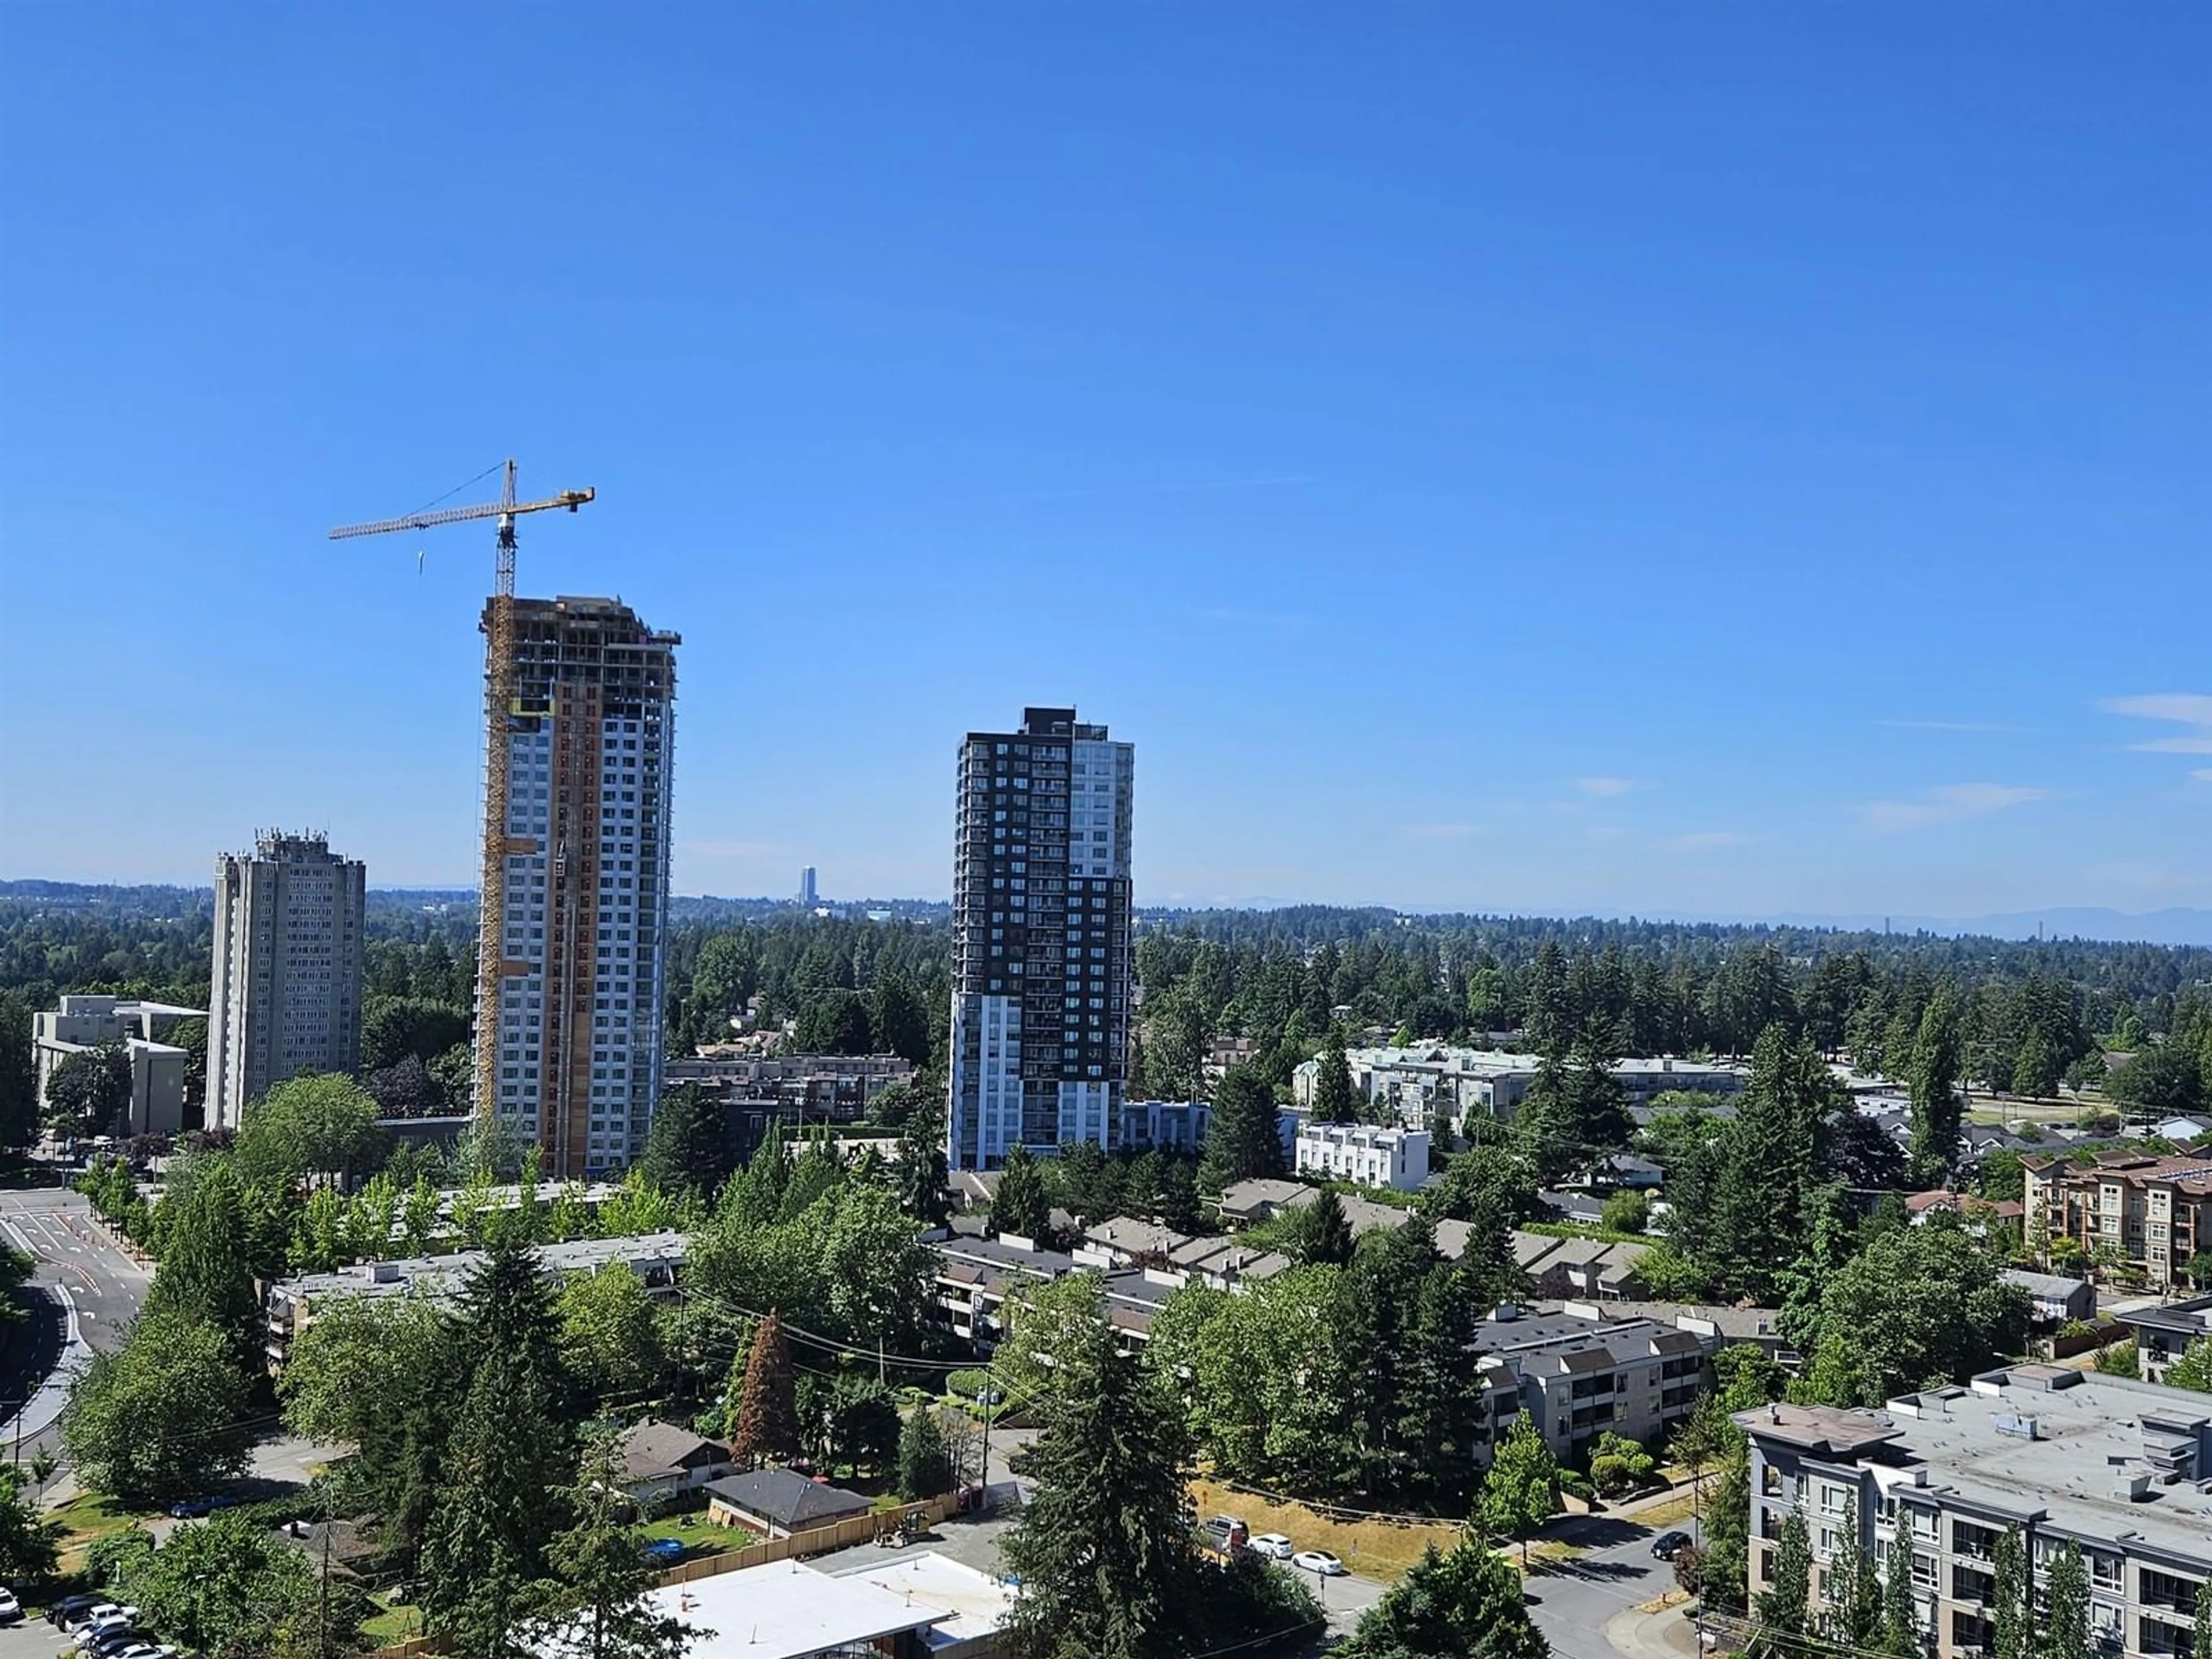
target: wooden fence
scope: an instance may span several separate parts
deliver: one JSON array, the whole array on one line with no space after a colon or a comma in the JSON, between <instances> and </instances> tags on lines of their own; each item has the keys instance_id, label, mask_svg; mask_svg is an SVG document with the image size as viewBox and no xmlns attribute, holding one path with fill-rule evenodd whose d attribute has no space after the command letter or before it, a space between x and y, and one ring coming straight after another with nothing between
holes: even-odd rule
<instances>
[{"instance_id":1,"label":"wooden fence","mask_svg":"<svg viewBox=\"0 0 2212 1659\"><path fill-rule=\"evenodd\" d=\"M662 1585L680 1584L786 1559L822 1554L872 1540L913 1515L933 1524L957 1512L957 1494L948 1495L854 1517L780 1539L771 1540L678 1565L660 1577Z\"/></svg>"}]
</instances>

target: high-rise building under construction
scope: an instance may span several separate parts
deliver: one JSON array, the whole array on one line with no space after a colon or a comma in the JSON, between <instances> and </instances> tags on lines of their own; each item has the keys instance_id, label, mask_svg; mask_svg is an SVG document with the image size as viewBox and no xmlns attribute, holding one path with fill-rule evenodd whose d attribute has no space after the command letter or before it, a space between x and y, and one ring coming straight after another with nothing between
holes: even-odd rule
<instances>
[{"instance_id":1,"label":"high-rise building under construction","mask_svg":"<svg viewBox=\"0 0 2212 1659\"><path fill-rule=\"evenodd\" d=\"M568 598L513 600L512 659L489 664L488 684L507 693L504 720L492 709L490 739L505 743L504 777L487 787L485 871L501 874L495 898L488 891L480 950L498 961L496 1011L483 1007L495 979L483 975L477 1024L477 1086L496 1091L487 1107L544 1147L545 1174L562 1178L621 1167L641 1153L661 1081L662 943L667 918L676 634L653 630L617 600ZM486 607L483 625L496 652L495 601Z\"/></svg>"}]
</instances>

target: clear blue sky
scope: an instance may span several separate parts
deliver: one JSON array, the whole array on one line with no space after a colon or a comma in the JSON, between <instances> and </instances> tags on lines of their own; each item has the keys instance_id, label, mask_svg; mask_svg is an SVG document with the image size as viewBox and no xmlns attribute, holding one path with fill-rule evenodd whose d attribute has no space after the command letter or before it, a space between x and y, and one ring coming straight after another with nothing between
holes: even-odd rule
<instances>
[{"instance_id":1,"label":"clear blue sky","mask_svg":"<svg viewBox=\"0 0 2212 1659\"><path fill-rule=\"evenodd\" d=\"M211 856L266 823L322 825L383 884L469 881L477 818L483 527L377 542L327 543L331 525L404 512L512 453L528 494L594 484L595 507L523 529L525 592L615 592L683 636L676 818L681 890L785 893L811 861L831 895L946 892L957 739L1036 702L1072 701L1137 744L1139 901L1308 898L1499 908L1966 913L2056 904L2212 905L2212 22L2201 7L1066 5L0 7L4 549L0 875L205 881Z\"/></svg>"}]
</instances>

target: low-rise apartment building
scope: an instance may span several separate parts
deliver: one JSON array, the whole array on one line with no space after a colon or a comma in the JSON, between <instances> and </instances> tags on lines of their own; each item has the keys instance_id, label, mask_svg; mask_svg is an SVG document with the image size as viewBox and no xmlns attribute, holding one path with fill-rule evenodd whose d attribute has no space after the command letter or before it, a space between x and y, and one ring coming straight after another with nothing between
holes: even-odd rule
<instances>
[{"instance_id":1,"label":"low-rise apartment building","mask_svg":"<svg viewBox=\"0 0 2212 1659\"><path fill-rule=\"evenodd\" d=\"M1705 1383L1709 1356L1723 1345L1717 1336L1640 1316L1616 1318L1595 1304L1571 1303L1557 1312L1542 1314L1504 1306L1484 1323L1475 1342L1479 1365L1496 1381L1510 1375L1516 1404L1498 1423L1501 1433L1518 1411L1527 1411L1556 1456L1564 1461L1607 1431L1656 1447L1692 1412Z\"/></svg>"},{"instance_id":2,"label":"low-rise apartment building","mask_svg":"<svg viewBox=\"0 0 2212 1659\"><path fill-rule=\"evenodd\" d=\"M1823 1607L1823 1576L1856 1513L1862 1547L1883 1565L1900 1529L1911 1540L1914 1596L1933 1659L1983 1659L1995 1641L1989 1606L1996 1543L2008 1528L2021 1529L2039 1582L2067 1543L2080 1547L2090 1572L2092 1635L2114 1659L2169 1659L2189 1652L2195 1611L2212 1575L2212 1398L2139 1381L2039 1364L2021 1364L1985 1373L1966 1387L1940 1388L1893 1400L1879 1411L1778 1404L1737 1415L1751 1440L1750 1589L1771 1584L1783 1526L1793 1509L1805 1515L1814 1557L1813 1607Z\"/></svg>"},{"instance_id":3,"label":"low-rise apartment building","mask_svg":"<svg viewBox=\"0 0 2212 1659\"><path fill-rule=\"evenodd\" d=\"M2191 1258L2212 1248L2212 1156L2167 1156L2112 1151L2084 1165L2060 1158L2023 1160L2026 1238L2032 1246L2063 1237L2076 1243L2093 1262L2107 1251L2155 1289L2170 1290L2186 1284Z\"/></svg>"},{"instance_id":4,"label":"low-rise apartment building","mask_svg":"<svg viewBox=\"0 0 2212 1659\"><path fill-rule=\"evenodd\" d=\"M282 1369L295 1340L324 1309L338 1301L364 1297L421 1297L441 1302L458 1293L470 1276L487 1258L484 1250L465 1250L444 1255L371 1262L328 1272L298 1275L267 1285L263 1290L267 1355L272 1372ZM653 1297L673 1296L689 1252L690 1235L668 1231L628 1237L573 1241L539 1245L536 1253L543 1270L561 1279L589 1273L619 1264L635 1273Z\"/></svg>"},{"instance_id":5,"label":"low-rise apartment building","mask_svg":"<svg viewBox=\"0 0 2212 1659\"><path fill-rule=\"evenodd\" d=\"M1293 1146L1295 1171L1299 1175L1404 1191L1418 1189L1429 1176L1431 1135L1425 1131L1303 1121L1297 1127Z\"/></svg>"},{"instance_id":6,"label":"low-rise apartment building","mask_svg":"<svg viewBox=\"0 0 2212 1659\"><path fill-rule=\"evenodd\" d=\"M1407 1128L1427 1128L1441 1111L1462 1132L1469 1116L1510 1120L1534 1081L1540 1057L1531 1054L1431 1045L1406 1048L1363 1048L1346 1051L1353 1088L1384 1116ZM1736 1094L1743 1086L1746 1068L1730 1064L1698 1062L1670 1057L1619 1060L1610 1070L1632 1109L1644 1106L1659 1093L1683 1090L1721 1096ZM1294 1103L1310 1109L1321 1067L1317 1058L1298 1066L1291 1077Z\"/></svg>"},{"instance_id":7,"label":"low-rise apartment building","mask_svg":"<svg viewBox=\"0 0 2212 1659\"><path fill-rule=\"evenodd\" d=\"M2212 1293L2158 1306L2131 1310L2125 1316L2136 1331L2139 1375L2148 1381L2163 1382L2166 1369L2183 1356L2193 1342L2212 1339Z\"/></svg>"}]
</instances>

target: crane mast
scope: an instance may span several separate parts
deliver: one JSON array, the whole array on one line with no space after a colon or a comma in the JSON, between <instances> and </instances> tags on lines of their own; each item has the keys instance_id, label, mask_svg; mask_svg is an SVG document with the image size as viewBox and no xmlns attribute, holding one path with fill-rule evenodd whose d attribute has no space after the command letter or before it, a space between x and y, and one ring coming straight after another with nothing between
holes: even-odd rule
<instances>
[{"instance_id":1,"label":"crane mast","mask_svg":"<svg viewBox=\"0 0 2212 1659\"><path fill-rule=\"evenodd\" d=\"M508 830L510 755L509 734L515 699L515 638L516 520L522 514L558 509L573 512L596 499L593 489L573 490L530 503L517 501L517 465L511 458L504 463L501 500L495 503L434 510L333 530L331 540L495 519L495 579L487 631L485 710L484 817L480 884L473 1110L487 1116L495 1109L499 1065L499 1023L501 983L511 969L504 953L505 860L512 851L540 851L532 842L511 845Z\"/></svg>"}]
</instances>

